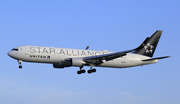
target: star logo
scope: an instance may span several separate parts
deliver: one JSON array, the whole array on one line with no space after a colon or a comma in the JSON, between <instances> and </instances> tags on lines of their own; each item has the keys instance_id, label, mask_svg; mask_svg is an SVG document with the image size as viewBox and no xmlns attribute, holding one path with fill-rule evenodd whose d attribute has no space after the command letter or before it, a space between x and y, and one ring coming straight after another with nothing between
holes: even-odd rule
<instances>
[{"instance_id":1,"label":"star logo","mask_svg":"<svg viewBox=\"0 0 180 104\"><path fill-rule=\"evenodd\" d=\"M145 46L144 47L146 51L146 53L152 53L153 51L154 46L149 43Z\"/></svg>"}]
</instances>

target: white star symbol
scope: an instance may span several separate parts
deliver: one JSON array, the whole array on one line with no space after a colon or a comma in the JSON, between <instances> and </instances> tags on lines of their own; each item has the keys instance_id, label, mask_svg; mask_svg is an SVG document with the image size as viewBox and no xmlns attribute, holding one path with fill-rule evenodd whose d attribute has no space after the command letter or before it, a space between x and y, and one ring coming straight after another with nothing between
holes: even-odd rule
<instances>
[{"instance_id":1,"label":"white star symbol","mask_svg":"<svg viewBox=\"0 0 180 104\"><path fill-rule=\"evenodd\" d=\"M149 43L145 46L144 47L146 51L146 53L152 53L153 51L154 46L153 46Z\"/></svg>"}]
</instances>

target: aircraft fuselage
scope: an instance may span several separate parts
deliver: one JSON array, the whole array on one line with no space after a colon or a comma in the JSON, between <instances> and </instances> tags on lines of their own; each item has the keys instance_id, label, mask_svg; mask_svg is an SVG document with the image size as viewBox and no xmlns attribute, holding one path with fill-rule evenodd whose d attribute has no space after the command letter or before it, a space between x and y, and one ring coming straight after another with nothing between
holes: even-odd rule
<instances>
[{"instance_id":1,"label":"aircraft fuselage","mask_svg":"<svg viewBox=\"0 0 180 104\"><path fill-rule=\"evenodd\" d=\"M58 63L64 63L65 61L65 59L72 58L80 58L92 56L108 54L108 53L112 53L114 52L102 51L87 50L77 49L60 48L50 47L32 46L20 46L20 47L13 48L18 50L19 51L11 50L8 54L9 56L17 60L25 61L26 62L45 63L53 64ZM100 67L106 67L121 68L137 66L142 65L150 64L158 62L158 60L149 61L143 62L140 60L149 59L150 57L145 56L137 54L129 53L125 56L124 56L117 58L113 60L107 61L105 61L101 64L97 66Z\"/></svg>"}]
</instances>

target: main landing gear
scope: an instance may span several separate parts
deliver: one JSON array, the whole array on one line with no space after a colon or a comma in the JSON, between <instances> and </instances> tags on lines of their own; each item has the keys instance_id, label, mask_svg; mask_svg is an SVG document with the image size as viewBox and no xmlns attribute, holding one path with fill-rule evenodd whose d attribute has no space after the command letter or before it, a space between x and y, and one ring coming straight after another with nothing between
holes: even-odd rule
<instances>
[{"instance_id":1,"label":"main landing gear","mask_svg":"<svg viewBox=\"0 0 180 104\"><path fill-rule=\"evenodd\" d=\"M85 73L87 71L83 69L82 70L83 66L81 66L79 71L77 71L77 74Z\"/></svg>"},{"instance_id":2,"label":"main landing gear","mask_svg":"<svg viewBox=\"0 0 180 104\"><path fill-rule=\"evenodd\" d=\"M77 71L77 74L85 73L86 71L84 69L82 70Z\"/></svg>"},{"instance_id":3,"label":"main landing gear","mask_svg":"<svg viewBox=\"0 0 180 104\"><path fill-rule=\"evenodd\" d=\"M96 71L96 69L92 69L88 70L88 72L89 74L97 72Z\"/></svg>"},{"instance_id":4,"label":"main landing gear","mask_svg":"<svg viewBox=\"0 0 180 104\"><path fill-rule=\"evenodd\" d=\"M86 72L83 68L82 70L83 66L81 66L79 71L77 71L77 74L81 74ZM87 71L89 75L90 74L96 72L96 69L92 69L92 68L91 66L90 70Z\"/></svg>"},{"instance_id":5,"label":"main landing gear","mask_svg":"<svg viewBox=\"0 0 180 104\"><path fill-rule=\"evenodd\" d=\"M19 69L23 68L22 67L21 63L23 62L20 60L18 60L19 65Z\"/></svg>"}]
</instances>

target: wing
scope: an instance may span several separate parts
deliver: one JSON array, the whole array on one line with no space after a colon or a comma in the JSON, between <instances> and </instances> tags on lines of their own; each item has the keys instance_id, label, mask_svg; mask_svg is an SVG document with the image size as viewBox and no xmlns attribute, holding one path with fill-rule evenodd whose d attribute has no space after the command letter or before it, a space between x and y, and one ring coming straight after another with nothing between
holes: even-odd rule
<instances>
[{"instance_id":1,"label":"wing","mask_svg":"<svg viewBox=\"0 0 180 104\"><path fill-rule=\"evenodd\" d=\"M87 57L80 57L80 60L84 62L86 62L84 63L88 65L92 64L97 66L103 63L103 60L108 61L121 57L126 55L127 53L139 50L143 48L144 48L144 44L145 46L144 41L140 46L134 49L129 50L125 51L110 53L102 55L93 56ZM68 58L63 60L68 61L70 61L72 64L72 59L74 58ZM75 59L77 59L76 57Z\"/></svg>"},{"instance_id":2,"label":"wing","mask_svg":"<svg viewBox=\"0 0 180 104\"><path fill-rule=\"evenodd\" d=\"M104 62L101 60L106 60L107 61L115 59L126 55L126 53L128 53L133 51L135 50L127 50L129 51L118 52L112 53L101 55L86 57L84 57L83 60L84 61L88 64L92 63L96 65L98 65Z\"/></svg>"},{"instance_id":3,"label":"wing","mask_svg":"<svg viewBox=\"0 0 180 104\"><path fill-rule=\"evenodd\" d=\"M84 59L82 60L88 64L90 64L99 65L103 63L103 60L108 61L121 57L126 55L127 53L135 51L143 48L144 47L142 43L138 48L133 49L125 51L120 52L116 52L107 54L94 56L86 57L82 58Z\"/></svg>"}]
</instances>

